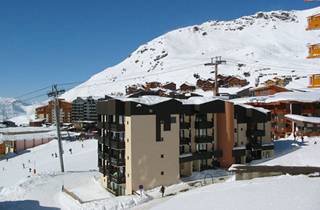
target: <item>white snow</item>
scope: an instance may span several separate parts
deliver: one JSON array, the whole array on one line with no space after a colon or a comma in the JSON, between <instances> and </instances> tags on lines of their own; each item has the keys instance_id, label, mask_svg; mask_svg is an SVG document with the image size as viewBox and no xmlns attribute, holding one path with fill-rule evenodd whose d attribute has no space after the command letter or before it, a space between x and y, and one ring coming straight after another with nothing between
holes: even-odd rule
<instances>
[{"instance_id":1,"label":"white snow","mask_svg":"<svg viewBox=\"0 0 320 210\"><path fill-rule=\"evenodd\" d=\"M162 209L179 210L181 209L186 210L205 210L210 209L229 210L233 209L242 210L268 210L273 209L318 210L320 205L320 200L318 198L320 182L320 178L309 178L305 176L281 176L279 177L272 177L255 179L247 181L228 182L220 184L215 184L180 194L167 201L152 208L152 210L164 210Z\"/></svg>"},{"instance_id":2,"label":"white snow","mask_svg":"<svg viewBox=\"0 0 320 210\"><path fill-rule=\"evenodd\" d=\"M268 160L256 161L254 164L256 163L260 165L271 165L294 166L309 166L320 167L320 137L305 137L302 143L301 139L294 141L293 138L283 139L278 140L274 141L275 151L275 158Z\"/></svg>"},{"instance_id":3,"label":"white snow","mask_svg":"<svg viewBox=\"0 0 320 210\"><path fill-rule=\"evenodd\" d=\"M305 31L307 23L307 17L314 13L319 12L320 8L315 8L310 10L294 11L275 11L256 14L229 21L209 21L197 26L198 30L193 26L178 29L167 33L154 39L147 43L142 45L126 59L117 65L108 68L93 76L87 81L64 94L63 97L70 101L79 96L98 96L102 97L107 94L125 93L125 86L153 81L164 83L169 82L175 82L178 88L184 81L196 85L196 79L193 74L197 74L204 79L213 78L212 67L204 66L204 64L210 62L210 58L218 55L227 60L227 64L219 66L219 74L239 76L248 80L252 88L255 84L255 78L261 75L260 84L269 79L276 77L287 76L293 79L286 88L307 88L309 80L307 75L318 73L318 61L306 58L308 51L306 46L308 42L313 43L318 43L318 31ZM250 72L249 78L244 76L244 72ZM238 70L239 63L245 65ZM231 88L231 93L237 90L237 88Z\"/></svg>"}]
</instances>

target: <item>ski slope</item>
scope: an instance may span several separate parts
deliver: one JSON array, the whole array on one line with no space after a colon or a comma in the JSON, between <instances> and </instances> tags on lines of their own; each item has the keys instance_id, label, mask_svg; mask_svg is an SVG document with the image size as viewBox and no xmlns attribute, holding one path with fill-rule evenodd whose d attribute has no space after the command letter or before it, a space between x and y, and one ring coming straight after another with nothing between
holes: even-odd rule
<instances>
[{"instance_id":1,"label":"ski slope","mask_svg":"<svg viewBox=\"0 0 320 210\"><path fill-rule=\"evenodd\" d=\"M135 84L143 84L148 81L175 82L178 86L185 82L196 84L195 73L204 79L213 78L212 68L203 65L209 62L211 57L220 56L227 61L227 65L220 65L219 70L220 74L239 76L246 79L250 82L250 86L254 86L256 78L261 75L260 84L277 76L287 76L292 78L292 82L289 83L288 88L306 88L309 82L308 75L319 72L318 61L313 59L307 59L307 43L318 43L319 31L306 31L307 17L320 11L320 7L309 10L295 11L282 11L260 12L250 16L246 16L230 21L209 21L199 25L182 28L164 34L140 46L127 58L119 64L108 68L93 76L89 80L66 92L63 97L70 101L79 96L93 96L102 97L106 94L117 94L125 92L125 86ZM244 72L250 72L250 77L244 77ZM236 92L235 88L230 88L230 92ZM239 69L238 64L244 64Z\"/></svg>"}]
</instances>

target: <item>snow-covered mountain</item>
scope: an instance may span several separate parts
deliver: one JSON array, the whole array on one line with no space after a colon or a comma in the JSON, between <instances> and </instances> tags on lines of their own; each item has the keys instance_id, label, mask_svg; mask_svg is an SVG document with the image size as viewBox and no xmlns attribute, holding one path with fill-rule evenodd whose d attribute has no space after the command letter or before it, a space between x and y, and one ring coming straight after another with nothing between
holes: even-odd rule
<instances>
[{"instance_id":1,"label":"snow-covered mountain","mask_svg":"<svg viewBox=\"0 0 320 210\"><path fill-rule=\"evenodd\" d=\"M26 107L29 105L13 98L1 98L0 96L0 121L12 118L17 116L26 114Z\"/></svg>"},{"instance_id":2,"label":"snow-covered mountain","mask_svg":"<svg viewBox=\"0 0 320 210\"><path fill-rule=\"evenodd\" d=\"M107 94L118 92L124 93L126 85L143 83L147 81L156 81L165 82L172 81L180 85L186 81L195 84L197 79L193 76L196 72L203 78L212 78L212 69L204 64L210 61L210 57L221 56L228 64L219 66L219 73L227 75L233 75L246 78L252 87L255 83L255 79L260 75L260 83L277 76L289 76L293 79L288 88L305 88L308 84L308 74L319 72L319 61L307 59L307 43L319 43L319 31L306 31L307 17L320 11L320 7L309 10L297 11L283 11L261 12L230 21L209 21L202 24L178 29L162 35L147 43L142 45L127 58L117 65L106 69L92 77L87 81L67 92L63 95L67 100L71 100L78 96L103 96ZM250 76L244 77L245 72L249 72Z\"/></svg>"}]
</instances>

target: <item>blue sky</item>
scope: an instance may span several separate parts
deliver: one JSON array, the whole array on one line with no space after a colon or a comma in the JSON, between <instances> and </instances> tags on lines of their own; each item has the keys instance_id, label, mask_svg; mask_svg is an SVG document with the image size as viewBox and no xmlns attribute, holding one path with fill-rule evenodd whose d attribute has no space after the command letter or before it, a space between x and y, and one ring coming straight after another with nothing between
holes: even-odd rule
<instances>
[{"instance_id":1,"label":"blue sky","mask_svg":"<svg viewBox=\"0 0 320 210\"><path fill-rule=\"evenodd\" d=\"M317 4L304 3L303 0L211 0L157 0L70 0L0 0L0 96L7 97L14 97L36 89L56 83L61 83L86 80L92 75L121 61L140 45L164 33L177 28L189 25L201 23L210 19L219 20L226 20L252 14L258 11L265 11L281 9L302 9L315 7Z\"/></svg>"}]
</instances>

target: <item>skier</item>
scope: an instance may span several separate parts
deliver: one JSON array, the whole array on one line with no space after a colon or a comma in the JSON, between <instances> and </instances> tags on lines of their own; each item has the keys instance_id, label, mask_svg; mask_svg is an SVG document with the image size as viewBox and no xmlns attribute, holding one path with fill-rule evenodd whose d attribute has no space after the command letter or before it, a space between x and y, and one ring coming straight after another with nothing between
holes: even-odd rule
<instances>
[{"instance_id":1,"label":"skier","mask_svg":"<svg viewBox=\"0 0 320 210\"><path fill-rule=\"evenodd\" d=\"M83 142L81 145L82 148L84 148Z\"/></svg>"},{"instance_id":2,"label":"skier","mask_svg":"<svg viewBox=\"0 0 320 210\"><path fill-rule=\"evenodd\" d=\"M70 154L72 154L72 148L69 149Z\"/></svg>"},{"instance_id":3,"label":"skier","mask_svg":"<svg viewBox=\"0 0 320 210\"><path fill-rule=\"evenodd\" d=\"M54 157L54 154L52 152L52 157Z\"/></svg>"},{"instance_id":4,"label":"skier","mask_svg":"<svg viewBox=\"0 0 320 210\"><path fill-rule=\"evenodd\" d=\"M29 167L29 173L33 172L32 171L31 167L30 169Z\"/></svg>"},{"instance_id":5,"label":"skier","mask_svg":"<svg viewBox=\"0 0 320 210\"><path fill-rule=\"evenodd\" d=\"M55 153L55 158L57 158L57 153Z\"/></svg>"},{"instance_id":6,"label":"skier","mask_svg":"<svg viewBox=\"0 0 320 210\"><path fill-rule=\"evenodd\" d=\"M25 169L25 164L23 162L22 167L23 165L23 169Z\"/></svg>"},{"instance_id":7,"label":"skier","mask_svg":"<svg viewBox=\"0 0 320 210\"><path fill-rule=\"evenodd\" d=\"M166 188L162 185L160 189L160 191L162 195L162 197L164 197L165 189Z\"/></svg>"}]
</instances>

